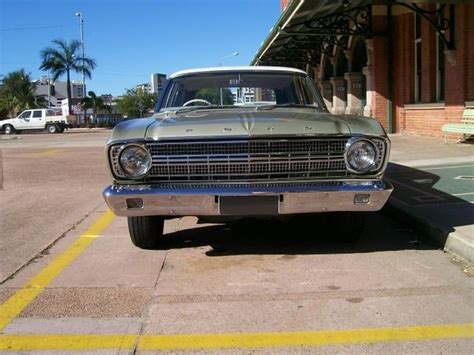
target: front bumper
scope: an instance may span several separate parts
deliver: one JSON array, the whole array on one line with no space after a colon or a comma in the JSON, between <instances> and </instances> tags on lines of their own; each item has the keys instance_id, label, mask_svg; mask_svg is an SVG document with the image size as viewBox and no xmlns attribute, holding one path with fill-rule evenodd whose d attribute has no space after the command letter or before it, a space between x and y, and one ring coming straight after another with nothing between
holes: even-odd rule
<instances>
[{"instance_id":1,"label":"front bumper","mask_svg":"<svg viewBox=\"0 0 474 355\"><path fill-rule=\"evenodd\" d=\"M252 196L277 196L272 214L289 214L346 211L376 211L381 209L388 199L393 189L390 183L378 181L359 181L304 183L232 184L194 184L190 185L180 184L140 185L113 185L106 188L103 193L106 203L117 216L192 216L247 215L245 207L238 209L238 213L230 213L222 210L220 201L231 196L239 197L248 196L244 201L252 206ZM255 212L255 208L248 208L250 215L268 214L264 209L261 213Z\"/></svg>"}]
</instances>

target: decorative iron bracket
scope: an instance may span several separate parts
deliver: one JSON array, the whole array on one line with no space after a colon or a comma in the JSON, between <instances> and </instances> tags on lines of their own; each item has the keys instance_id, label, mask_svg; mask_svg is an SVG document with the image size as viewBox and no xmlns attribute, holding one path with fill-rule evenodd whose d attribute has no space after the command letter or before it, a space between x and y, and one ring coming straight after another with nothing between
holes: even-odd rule
<instances>
[{"instance_id":1,"label":"decorative iron bracket","mask_svg":"<svg viewBox=\"0 0 474 355\"><path fill-rule=\"evenodd\" d=\"M347 49L348 43L348 37L344 36L337 37L331 36L324 37L319 40L315 40L308 37L303 36L301 37L291 37L289 42L279 45L274 46L273 50L290 50L298 52L304 52L309 51L318 53L318 55L324 54L330 57L333 57L334 47L337 46L343 49Z\"/></svg>"},{"instance_id":2,"label":"decorative iron bracket","mask_svg":"<svg viewBox=\"0 0 474 355\"><path fill-rule=\"evenodd\" d=\"M439 4L438 8L434 10L428 10L421 8L417 3L409 3L399 0L389 0L388 3L391 4L401 6L409 9L426 20L434 29L441 39L445 44L447 50L455 50L454 29L454 5L449 5L449 18L445 17L446 4ZM449 30L449 38L446 37L446 31Z\"/></svg>"},{"instance_id":3,"label":"decorative iron bracket","mask_svg":"<svg viewBox=\"0 0 474 355\"><path fill-rule=\"evenodd\" d=\"M274 42L272 51L259 60L259 64L265 63L274 65L289 64L296 66L303 66L310 64L319 63L322 54L333 57L334 48L338 47L346 51L350 36L361 36L370 38L375 35L372 29L372 4L358 7L345 9L332 14L314 19L292 24L279 31L281 35ZM387 0L384 4L402 6L420 16L430 24L443 42L447 50L455 50L455 6L451 4L438 4L436 9L430 10L424 9L414 2L410 3L402 0ZM449 9L449 15L446 17L446 9Z\"/></svg>"},{"instance_id":4,"label":"decorative iron bracket","mask_svg":"<svg viewBox=\"0 0 474 355\"><path fill-rule=\"evenodd\" d=\"M366 36L372 36L372 4L359 7L351 8L336 13L310 20L290 25L292 26L287 26L283 31L284 34L291 35L296 34L312 36L345 35L349 36L353 35ZM299 27L304 27L306 30L300 30ZM293 28L298 28L297 32L294 32Z\"/></svg>"},{"instance_id":5,"label":"decorative iron bracket","mask_svg":"<svg viewBox=\"0 0 474 355\"><path fill-rule=\"evenodd\" d=\"M272 55L267 56L264 60L281 62L298 63L313 64L317 61L317 57L313 53L309 52L299 53L299 54L289 50L284 51L280 51Z\"/></svg>"},{"instance_id":6,"label":"decorative iron bracket","mask_svg":"<svg viewBox=\"0 0 474 355\"><path fill-rule=\"evenodd\" d=\"M290 35L290 42L282 46L286 48L297 48L318 49L328 55L331 56L330 52L325 48L331 47L331 49L335 46L340 48L344 50L348 49L349 37L348 35L322 35L315 39L312 35L295 33L295 34ZM288 37L281 39L284 40L288 39ZM277 39L275 42L279 41Z\"/></svg>"},{"instance_id":7,"label":"decorative iron bracket","mask_svg":"<svg viewBox=\"0 0 474 355\"><path fill-rule=\"evenodd\" d=\"M274 54L269 54L264 56L270 60L286 61L287 60L295 60L311 64L318 63L322 53L333 58L334 47L338 47L344 50L348 48L349 36L359 36L370 37L373 35L372 30L372 5L366 5L358 7L345 9L336 13L325 16L319 18L292 24L284 29L279 29L282 36L274 41L274 48L277 52ZM281 41L287 41L287 43L277 45ZM290 51L296 52L291 55ZM280 55L284 52L285 55Z\"/></svg>"}]
</instances>

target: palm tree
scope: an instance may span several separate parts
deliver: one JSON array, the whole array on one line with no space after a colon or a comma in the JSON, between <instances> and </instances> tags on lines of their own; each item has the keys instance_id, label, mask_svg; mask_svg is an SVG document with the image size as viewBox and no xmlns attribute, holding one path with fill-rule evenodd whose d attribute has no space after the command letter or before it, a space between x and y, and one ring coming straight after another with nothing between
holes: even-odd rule
<instances>
[{"instance_id":1,"label":"palm tree","mask_svg":"<svg viewBox=\"0 0 474 355\"><path fill-rule=\"evenodd\" d=\"M107 104L106 106L102 97L96 95L94 91L89 91L87 97L81 100L82 107L83 107L85 112L88 108L92 109L94 120L96 117L97 111L104 110L108 110L109 106Z\"/></svg>"},{"instance_id":2,"label":"palm tree","mask_svg":"<svg viewBox=\"0 0 474 355\"><path fill-rule=\"evenodd\" d=\"M35 97L36 84L31 79L31 75L22 69L7 73L0 81L0 105L3 109L1 111L6 112L8 116L15 117L21 110L38 107L41 107L42 101Z\"/></svg>"},{"instance_id":3,"label":"palm tree","mask_svg":"<svg viewBox=\"0 0 474 355\"><path fill-rule=\"evenodd\" d=\"M79 54L81 43L77 40L72 40L68 42L62 39L56 39L51 42L56 46L43 48L40 53L42 62L40 70L50 71L52 76L53 82L66 73L67 91L67 97L69 105L69 112L71 109L71 95L70 72L73 71L77 73L81 73L84 72L85 77L91 79L91 71L96 67L96 63L94 59L86 57L82 58Z\"/></svg>"}]
</instances>

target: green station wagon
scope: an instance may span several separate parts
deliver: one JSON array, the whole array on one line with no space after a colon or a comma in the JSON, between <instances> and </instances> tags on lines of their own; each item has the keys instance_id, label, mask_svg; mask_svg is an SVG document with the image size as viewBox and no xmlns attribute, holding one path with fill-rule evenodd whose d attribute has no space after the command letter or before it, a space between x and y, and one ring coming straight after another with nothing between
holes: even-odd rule
<instances>
[{"instance_id":1,"label":"green station wagon","mask_svg":"<svg viewBox=\"0 0 474 355\"><path fill-rule=\"evenodd\" d=\"M367 117L329 114L315 85L305 72L292 68L255 66L257 67L222 67L180 71L170 76L152 117L125 121L115 127L107 144L106 151L113 182L102 194L115 215L128 217L129 231L133 244L141 248L155 248L163 235L163 220L183 216L196 216L205 220L224 221L242 217L269 218L311 213L327 213L332 216L333 225L349 239L355 239L359 235L363 212L381 210L394 188L382 179L389 158L390 142L378 121Z\"/></svg>"}]
</instances>

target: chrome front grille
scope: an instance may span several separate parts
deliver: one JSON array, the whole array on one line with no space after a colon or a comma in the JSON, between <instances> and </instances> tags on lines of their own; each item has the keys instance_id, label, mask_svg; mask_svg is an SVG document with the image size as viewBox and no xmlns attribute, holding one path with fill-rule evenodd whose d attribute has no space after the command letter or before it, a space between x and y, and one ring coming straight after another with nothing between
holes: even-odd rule
<instances>
[{"instance_id":1,"label":"chrome front grille","mask_svg":"<svg viewBox=\"0 0 474 355\"><path fill-rule=\"evenodd\" d=\"M147 179L154 181L256 181L279 179L286 180L298 180L312 178L327 178L344 177L349 175L344 159L345 146L349 138L310 138L288 139L262 139L215 141L163 142L151 142L147 144L153 159L153 165ZM385 145L381 139L375 141L382 153L377 165L382 165Z\"/></svg>"},{"instance_id":2,"label":"chrome front grille","mask_svg":"<svg viewBox=\"0 0 474 355\"><path fill-rule=\"evenodd\" d=\"M323 153L336 152L343 153L348 139L345 138L341 139L304 139L282 140L247 140L225 141L208 141L198 142L148 143L152 156L194 156L217 155L252 154L252 155L265 154L294 154Z\"/></svg>"}]
</instances>

